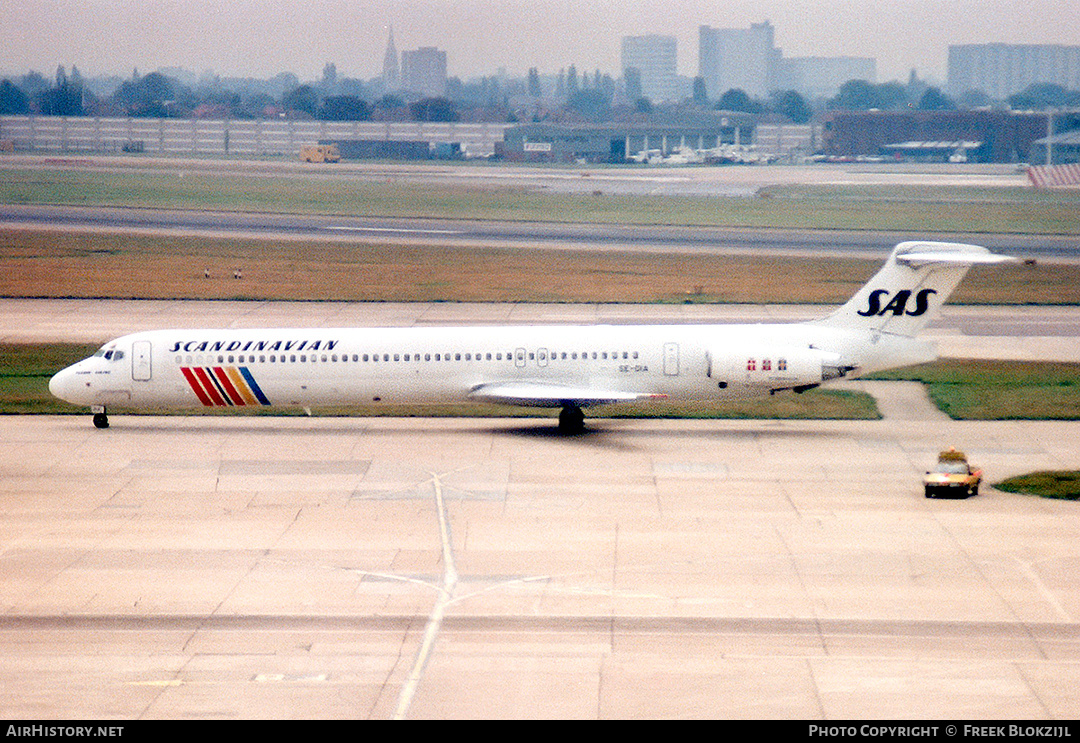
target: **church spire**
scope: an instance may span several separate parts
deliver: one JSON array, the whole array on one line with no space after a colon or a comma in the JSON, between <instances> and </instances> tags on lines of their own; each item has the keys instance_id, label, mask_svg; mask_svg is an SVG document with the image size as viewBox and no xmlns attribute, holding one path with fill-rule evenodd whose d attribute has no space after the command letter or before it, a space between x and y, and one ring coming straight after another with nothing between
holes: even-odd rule
<instances>
[{"instance_id":1,"label":"church spire","mask_svg":"<svg viewBox=\"0 0 1080 743\"><path fill-rule=\"evenodd\" d=\"M398 54L395 46L392 25L389 31L389 37L383 64L383 72L382 77L385 90L389 91L396 90L399 86L400 74L399 67Z\"/></svg>"}]
</instances>

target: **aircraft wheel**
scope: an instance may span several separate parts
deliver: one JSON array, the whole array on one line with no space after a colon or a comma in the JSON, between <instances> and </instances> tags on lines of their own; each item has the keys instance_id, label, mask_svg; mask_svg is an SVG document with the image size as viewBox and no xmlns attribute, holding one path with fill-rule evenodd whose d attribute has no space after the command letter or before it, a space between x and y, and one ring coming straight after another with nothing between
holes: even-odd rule
<instances>
[{"instance_id":1,"label":"aircraft wheel","mask_svg":"<svg viewBox=\"0 0 1080 743\"><path fill-rule=\"evenodd\" d=\"M106 413L95 413L93 416L93 423L96 428L101 429L107 429L109 426L109 421Z\"/></svg>"}]
</instances>

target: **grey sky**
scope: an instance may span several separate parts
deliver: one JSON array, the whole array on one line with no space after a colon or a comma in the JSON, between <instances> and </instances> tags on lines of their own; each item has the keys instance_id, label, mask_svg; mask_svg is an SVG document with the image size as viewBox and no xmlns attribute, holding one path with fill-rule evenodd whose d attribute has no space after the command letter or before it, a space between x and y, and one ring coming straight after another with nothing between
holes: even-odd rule
<instances>
[{"instance_id":1,"label":"grey sky","mask_svg":"<svg viewBox=\"0 0 1080 743\"><path fill-rule=\"evenodd\" d=\"M389 26L393 25L398 51L433 45L448 52L448 74L464 78L495 72L500 66L517 75L534 66L548 74L574 63L579 70L618 73L621 36L651 33L677 36L680 73L693 76L697 71L698 25L739 29L767 19L775 26L777 44L786 56L876 56L879 81L905 78L912 67L925 77L944 82L949 44L1000 42L1080 45L1080 0L553 0L9 0L0 4L0 24L5 36L0 52L0 74L22 74L33 68L50 76L58 64L77 65L84 75L143 73L170 66L265 78L287 70L305 80L317 80L326 61L335 62L340 75L366 79L379 74Z\"/></svg>"}]
</instances>

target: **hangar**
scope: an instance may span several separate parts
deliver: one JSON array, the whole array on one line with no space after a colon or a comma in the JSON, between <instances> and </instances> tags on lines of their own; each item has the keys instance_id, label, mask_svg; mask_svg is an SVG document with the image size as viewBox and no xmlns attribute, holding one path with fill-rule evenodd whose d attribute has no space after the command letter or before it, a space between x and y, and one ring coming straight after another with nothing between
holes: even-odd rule
<instances>
[{"instance_id":1,"label":"hangar","mask_svg":"<svg viewBox=\"0 0 1080 743\"><path fill-rule=\"evenodd\" d=\"M564 163L582 161L593 163L624 163L637 153L654 150L665 156L681 149L706 150L725 144L751 144L756 118L748 114L726 112L720 115L703 117L694 120L669 123L614 122L598 124L560 124L536 123L512 127L505 132L500 154L508 161L519 162Z\"/></svg>"},{"instance_id":2,"label":"hangar","mask_svg":"<svg viewBox=\"0 0 1080 743\"><path fill-rule=\"evenodd\" d=\"M902 111L832 112L823 124L822 141L824 153L829 156L843 158L903 154L905 145L915 142L953 144L940 149L942 155L956 151L955 143L979 143L965 152L969 161L1003 163L1033 161L1031 152L1034 141L1046 136L1048 129L1047 113L1043 112L1021 112L1001 110L972 110L968 111ZM1060 130L1075 128L1080 116L1058 114L1054 125ZM934 148L923 148L924 155Z\"/></svg>"}]
</instances>

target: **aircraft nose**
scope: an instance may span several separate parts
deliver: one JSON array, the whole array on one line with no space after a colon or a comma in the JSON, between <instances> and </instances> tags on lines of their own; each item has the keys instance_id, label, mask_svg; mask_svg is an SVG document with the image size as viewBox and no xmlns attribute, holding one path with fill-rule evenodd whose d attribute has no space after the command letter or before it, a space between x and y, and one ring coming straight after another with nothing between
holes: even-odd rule
<instances>
[{"instance_id":1,"label":"aircraft nose","mask_svg":"<svg viewBox=\"0 0 1080 743\"><path fill-rule=\"evenodd\" d=\"M48 386L50 393L55 397L64 401L74 403L73 394L74 372L72 368L68 367L55 374L49 381Z\"/></svg>"}]
</instances>

